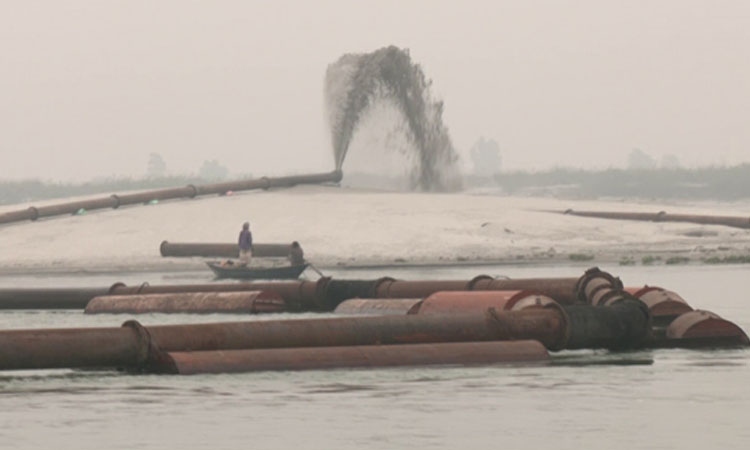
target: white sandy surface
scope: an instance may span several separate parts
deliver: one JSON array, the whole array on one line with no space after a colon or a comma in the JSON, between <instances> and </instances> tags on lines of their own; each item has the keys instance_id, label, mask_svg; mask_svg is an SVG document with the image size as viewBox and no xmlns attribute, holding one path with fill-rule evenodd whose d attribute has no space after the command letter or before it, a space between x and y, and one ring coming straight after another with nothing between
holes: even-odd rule
<instances>
[{"instance_id":1,"label":"white sandy surface","mask_svg":"<svg viewBox=\"0 0 750 450\"><path fill-rule=\"evenodd\" d=\"M250 220L255 242L270 243L300 241L308 258L319 265L421 264L490 261L505 263L548 262L571 263L571 254L585 254L595 257L591 264L617 261L630 256L639 260L642 255L685 255L697 260L705 256L750 253L750 231L721 226L605 220L548 213L538 210L607 210L736 215L750 216L750 203L667 204L569 200L501 196L489 193L430 194L366 191L349 188L302 186L291 189L240 193L226 197L212 197L164 202L154 205L125 207L115 210L92 211L82 216L63 216L0 226L0 270L8 272L31 269L67 270L176 269L201 267L205 258L162 258L159 252L160 242L235 242L242 223ZM0 208L0 212L23 208L29 205L10 205ZM65 201L34 202L39 205Z\"/></svg>"}]
</instances>

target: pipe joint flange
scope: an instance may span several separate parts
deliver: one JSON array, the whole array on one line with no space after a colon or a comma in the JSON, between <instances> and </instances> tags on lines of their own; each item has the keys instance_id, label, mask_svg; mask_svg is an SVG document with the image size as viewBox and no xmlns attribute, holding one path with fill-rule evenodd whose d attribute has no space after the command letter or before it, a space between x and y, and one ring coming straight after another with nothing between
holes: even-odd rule
<instances>
[{"instance_id":1,"label":"pipe joint flange","mask_svg":"<svg viewBox=\"0 0 750 450\"><path fill-rule=\"evenodd\" d=\"M188 184L186 187L191 189L192 190L192 194L188 195L188 198L195 198L198 194L198 188L193 184Z\"/></svg>"},{"instance_id":2,"label":"pipe joint flange","mask_svg":"<svg viewBox=\"0 0 750 450\"><path fill-rule=\"evenodd\" d=\"M116 290L119 288L123 288L126 287L126 284L122 282L117 282L113 284L112 284L108 290L108 295L114 295Z\"/></svg>"},{"instance_id":3,"label":"pipe joint flange","mask_svg":"<svg viewBox=\"0 0 750 450\"><path fill-rule=\"evenodd\" d=\"M30 215L29 219L32 221L36 221L39 217L39 212L37 208L33 206L32 206L28 208Z\"/></svg>"},{"instance_id":4,"label":"pipe joint flange","mask_svg":"<svg viewBox=\"0 0 750 450\"><path fill-rule=\"evenodd\" d=\"M147 282L143 282L138 288L137 287L136 294L141 294L144 288L150 286L149 282L145 281Z\"/></svg>"},{"instance_id":5,"label":"pipe joint flange","mask_svg":"<svg viewBox=\"0 0 750 450\"><path fill-rule=\"evenodd\" d=\"M570 339L571 328L569 316L563 306L554 301L544 306L545 309L553 309L559 314L561 322L561 330L557 342L553 345L548 346L549 350L558 351L566 348Z\"/></svg>"},{"instance_id":6,"label":"pipe joint flange","mask_svg":"<svg viewBox=\"0 0 750 450\"><path fill-rule=\"evenodd\" d=\"M262 189L265 190L269 190L271 186L271 182L269 178L264 176L265 177L261 177L260 180L262 183L263 184Z\"/></svg>"},{"instance_id":7,"label":"pipe joint flange","mask_svg":"<svg viewBox=\"0 0 750 450\"><path fill-rule=\"evenodd\" d=\"M470 291L474 290L477 283L487 280L490 281L494 280L495 278L491 276L482 274L474 277L468 282L466 288Z\"/></svg>"},{"instance_id":8,"label":"pipe joint flange","mask_svg":"<svg viewBox=\"0 0 750 450\"><path fill-rule=\"evenodd\" d=\"M586 297L586 287L591 281L597 278L603 278L615 289L623 289L623 284L619 277L615 277L609 273L601 270L597 267L591 267L577 280L575 287L575 291L578 298L581 302L587 303L589 301Z\"/></svg>"},{"instance_id":9,"label":"pipe joint flange","mask_svg":"<svg viewBox=\"0 0 750 450\"><path fill-rule=\"evenodd\" d=\"M161 242L160 247L159 246L161 256L165 257L166 256L165 251L166 246L169 244L167 240L165 240Z\"/></svg>"},{"instance_id":10,"label":"pipe joint flange","mask_svg":"<svg viewBox=\"0 0 750 450\"><path fill-rule=\"evenodd\" d=\"M114 209L118 209L121 205L121 198L117 194L113 194L109 196L115 201L115 204L111 207Z\"/></svg>"},{"instance_id":11,"label":"pipe joint flange","mask_svg":"<svg viewBox=\"0 0 750 450\"><path fill-rule=\"evenodd\" d=\"M152 344L152 339L148 330L135 320L128 320L122 324L122 327L129 328L135 332L137 339L137 350L136 369L143 370L152 358L152 349L155 350Z\"/></svg>"}]
</instances>

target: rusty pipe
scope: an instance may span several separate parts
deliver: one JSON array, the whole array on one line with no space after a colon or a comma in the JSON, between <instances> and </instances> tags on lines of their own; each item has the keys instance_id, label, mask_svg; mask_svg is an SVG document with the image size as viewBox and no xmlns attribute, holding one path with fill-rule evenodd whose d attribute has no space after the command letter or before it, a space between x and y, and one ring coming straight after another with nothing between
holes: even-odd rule
<instances>
[{"instance_id":1,"label":"rusty pipe","mask_svg":"<svg viewBox=\"0 0 750 450\"><path fill-rule=\"evenodd\" d=\"M285 301L277 293L261 291L245 291L241 292L176 293L161 294L126 295L118 296L109 295L96 297L89 302L84 311L87 314L114 313L118 314L125 313L141 314L146 313L240 313L253 314L286 311Z\"/></svg>"},{"instance_id":2,"label":"rusty pipe","mask_svg":"<svg viewBox=\"0 0 750 450\"><path fill-rule=\"evenodd\" d=\"M34 368L77 367L138 367L146 361L158 360L164 352L205 351L268 348L317 347L512 340L531 339L541 341L548 349L577 348L629 348L638 346L648 331L648 322L640 309L642 304L623 301L606 308L581 305L508 311L489 310L483 313L466 313L445 315L361 316L321 319L260 321L140 327L136 321L130 321L123 325L131 329L113 328L33 330L16 330L0 331L0 370Z\"/></svg>"},{"instance_id":3,"label":"rusty pipe","mask_svg":"<svg viewBox=\"0 0 750 450\"><path fill-rule=\"evenodd\" d=\"M660 222L679 222L712 225L721 225L739 228L750 228L750 217L738 216L724 216L702 215L680 214L672 214L661 211L656 213L640 212L620 212L598 211L576 211L569 209L563 212L557 211L565 214L586 217L622 220L651 221Z\"/></svg>"},{"instance_id":4,"label":"rusty pipe","mask_svg":"<svg viewBox=\"0 0 750 450\"><path fill-rule=\"evenodd\" d=\"M36 220L41 217L47 217L64 214L71 214L81 209L90 210L108 208L117 208L122 205L143 204L156 200L160 201L181 198L193 198L199 195L205 195L215 193L223 194L230 190L268 189L275 187L287 187L302 184L337 183L341 181L343 173L339 170L327 173L254 179L216 184L194 185L145 191L127 194L116 194L106 197L76 202L69 202L41 207L31 207L21 210L11 211L0 214L0 224L31 220Z\"/></svg>"},{"instance_id":5,"label":"rusty pipe","mask_svg":"<svg viewBox=\"0 0 750 450\"><path fill-rule=\"evenodd\" d=\"M105 295L109 292L109 288L85 288L0 288L0 310L37 309L84 309L90 300L97 296Z\"/></svg>"},{"instance_id":6,"label":"rusty pipe","mask_svg":"<svg viewBox=\"0 0 750 450\"><path fill-rule=\"evenodd\" d=\"M625 288L624 290L645 303L648 307L651 314L654 318L673 318L682 314L693 310L693 308L681 297L676 293L659 287L651 286L646 286L642 287L633 287Z\"/></svg>"},{"instance_id":7,"label":"rusty pipe","mask_svg":"<svg viewBox=\"0 0 750 450\"><path fill-rule=\"evenodd\" d=\"M402 315L407 314L421 303L422 299L367 299L356 298L342 301L333 312L337 314L358 315Z\"/></svg>"},{"instance_id":8,"label":"rusty pipe","mask_svg":"<svg viewBox=\"0 0 750 450\"><path fill-rule=\"evenodd\" d=\"M550 298L539 294L533 291L442 291L433 294L424 299L418 306L410 310L409 314L446 314L476 311L483 311L493 307L497 310L517 310L529 307L543 307L557 302Z\"/></svg>"},{"instance_id":9,"label":"rusty pipe","mask_svg":"<svg viewBox=\"0 0 750 450\"><path fill-rule=\"evenodd\" d=\"M191 292L215 292L266 291L278 293L285 301L291 310L324 311L333 311L342 301L353 298L423 298L440 291L493 290L533 290L549 297L562 304L575 304L593 280L610 280L608 285L617 284L619 280L595 268L578 278L540 278L508 280L496 280L486 276L480 276L470 280L401 281L386 277L374 280L335 280L327 277L316 281L307 281L224 283L173 285L148 285L126 286L119 282L103 292L98 290L94 293L76 289L80 294L73 302L68 299L66 290L30 289L0 289L0 309L16 309L20 306L36 309L44 307L75 309L83 309L95 295L122 295ZM13 297L19 293L28 301L21 304ZM51 300L47 303L34 301L36 296Z\"/></svg>"},{"instance_id":10,"label":"rusty pipe","mask_svg":"<svg viewBox=\"0 0 750 450\"><path fill-rule=\"evenodd\" d=\"M214 351L192 352L176 352L168 353L161 363L155 367L156 371L183 375L209 373L230 373L275 370L314 370L335 368L446 365L473 365L547 361L550 355L540 342L529 340L508 342L475 342L356 346L336 347Z\"/></svg>"},{"instance_id":11,"label":"rusty pipe","mask_svg":"<svg viewBox=\"0 0 750 450\"><path fill-rule=\"evenodd\" d=\"M278 187L290 187L295 185L304 184L339 183L344 175L339 170L326 173L278 177L263 177L259 179L234 181L201 185L197 187L199 195L217 194L222 195L232 191L237 191L257 189L268 189Z\"/></svg>"},{"instance_id":12,"label":"rusty pipe","mask_svg":"<svg viewBox=\"0 0 750 450\"><path fill-rule=\"evenodd\" d=\"M121 367L139 367L145 363L149 355L149 339L147 334L138 323L127 323L118 328L78 328L0 330L0 370L68 368Z\"/></svg>"}]
</instances>

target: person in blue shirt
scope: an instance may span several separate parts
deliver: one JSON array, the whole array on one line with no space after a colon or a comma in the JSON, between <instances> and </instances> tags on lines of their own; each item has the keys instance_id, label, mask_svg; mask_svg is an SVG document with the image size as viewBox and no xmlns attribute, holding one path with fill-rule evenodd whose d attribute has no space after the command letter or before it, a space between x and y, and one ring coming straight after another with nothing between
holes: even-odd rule
<instances>
[{"instance_id":1,"label":"person in blue shirt","mask_svg":"<svg viewBox=\"0 0 750 450\"><path fill-rule=\"evenodd\" d=\"M245 265L249 265L250 261L252 257L252 234L249 229L250 225L249 222L245 222L241 231L239 235L238 241L239 253L239 261Z\"/></svg>"}]
</instances>

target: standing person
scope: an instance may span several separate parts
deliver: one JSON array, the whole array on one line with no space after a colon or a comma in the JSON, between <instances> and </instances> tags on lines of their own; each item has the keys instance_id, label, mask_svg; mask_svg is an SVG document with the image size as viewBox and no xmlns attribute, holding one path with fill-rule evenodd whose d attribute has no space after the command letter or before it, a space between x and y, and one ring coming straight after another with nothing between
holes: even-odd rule
<instances>
[{"instance_id":1,"label":"standing person","mask_svg":"<svg viewBox=\"0 0 750 450\"><path fill-rule=\"evenodd\" d=\"M250 225L249 222L245 222L241 231L239 235L238 241L239 251L239 261L245 265L249 265L252 254L252 234L249 229Z\"/></svg>"}]
</instances>

